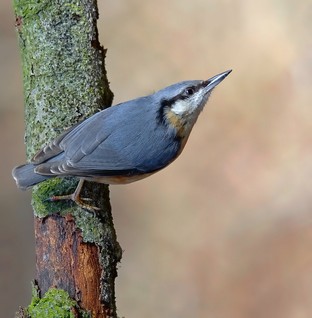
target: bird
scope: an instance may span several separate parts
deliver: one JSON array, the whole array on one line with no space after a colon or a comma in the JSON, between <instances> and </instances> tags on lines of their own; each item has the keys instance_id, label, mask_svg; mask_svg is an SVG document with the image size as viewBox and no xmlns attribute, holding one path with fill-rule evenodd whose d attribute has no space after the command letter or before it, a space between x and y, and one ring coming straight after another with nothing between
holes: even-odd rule
<instances>
[{"instance_id":1,"label":"bird","mask_svg":"<svg viewBox=\"0 0 312 318\"><path fill-rule=\"evenodd\" d=\"M80 195L85 180L107 184L126 184L143 179L163 169L173 162L182 152L200 113L203 109L213 89L227 77L232 70L228 70L205 80L192 80L179 82L157 91L152 94L121 103L98 112L86 119L66 130L36 153L29 163L15 167L12 172L18 188L25 190L37 184L54 177L79 177L79 182L75 191L71 195L55 196L51 197L50 201L63 200L72 200L79 206L86 209L94 210L99 209L88 204Z\"/></svg>"}]
</instances>

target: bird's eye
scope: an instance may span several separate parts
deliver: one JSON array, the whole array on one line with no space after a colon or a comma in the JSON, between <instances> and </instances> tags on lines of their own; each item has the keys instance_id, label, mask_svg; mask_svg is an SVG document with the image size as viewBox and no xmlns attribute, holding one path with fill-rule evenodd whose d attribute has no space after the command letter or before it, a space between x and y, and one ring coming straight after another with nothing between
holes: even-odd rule
<instances>
[{"instance_id":1,"label":"bird's eye","mask_svg":"<svg viewBox=\"0 0 312 318\"><path fill-rule=\"evenodd\" d=\"M187 88L185 92L186 94L186 95L190 96L194 94L195 90L194 92L194 88L190 87L191 88Z\"/></svg>"}]
</instances>

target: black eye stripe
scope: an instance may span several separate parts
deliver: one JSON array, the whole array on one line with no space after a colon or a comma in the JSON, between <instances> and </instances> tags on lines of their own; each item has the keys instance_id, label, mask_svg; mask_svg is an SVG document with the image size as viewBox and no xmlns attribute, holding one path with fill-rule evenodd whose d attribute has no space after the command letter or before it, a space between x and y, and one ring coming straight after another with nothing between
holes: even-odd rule
<instances>
[{"instance_id":1,"label":"black eye stripe","mask_svg":"<svg viewBox=\"0 0 312 318\"><path fill-rule=\"evenodd\" d=\"M208 82L207 81L203 81L197 85L190 86L184 89L181 93L170 99L165 99L161 100L161 105L158 112L157 117L158 122L163 124L165 123L164 118L164 113L166 108L170 108L177 100L184 100L190 97L191 96L203 87L207 86Z\"/></svg>"}]
</instances>

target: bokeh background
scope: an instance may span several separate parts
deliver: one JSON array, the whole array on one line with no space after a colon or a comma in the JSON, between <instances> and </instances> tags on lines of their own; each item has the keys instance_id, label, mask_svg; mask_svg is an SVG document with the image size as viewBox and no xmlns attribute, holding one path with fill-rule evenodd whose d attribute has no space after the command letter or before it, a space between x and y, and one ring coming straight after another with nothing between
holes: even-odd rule
<instances>
[{"instance_id":1,"label":"bokeh background","mask_svg":"<svg viewBox=\"0 0 312 318\"><path fill-rule=\"evenodd\" d=\"M182 156L168 168L148 179L132 185L111 187L112 206L119 240L124 252L117 282L117 302L120 317L153 317L276 318L312 318L312 191L311 187L312 165L312 35L312 0L267 0L255 1L233 0L179 0L171 1L107 0L99 2L100 17L99 28L101 42L108 50L106 64L116 103L152 92L174 82L189 79L204 79L230 68L234 71L215 91L196 125ZM32 213L30 206L30 193L17 190L10 174L13 166L25 160L23 137L24 126L21 69L12 9L10 1L1 1L0 6L0 153L0 299L1 317L12 317L19 305L28 305L30 298L30 282L33 277L35 263Z\"/></svg>"}]
</instances>

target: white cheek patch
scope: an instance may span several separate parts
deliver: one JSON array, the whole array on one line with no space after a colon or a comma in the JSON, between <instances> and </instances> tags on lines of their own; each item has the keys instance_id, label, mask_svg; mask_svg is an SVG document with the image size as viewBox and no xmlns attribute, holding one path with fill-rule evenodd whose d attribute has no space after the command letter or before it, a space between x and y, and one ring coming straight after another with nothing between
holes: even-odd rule
<instances>
[{"instance_id":1,"label":"white cheek patch","mask_svg":"<svg viewBox=\"0 0 312 318\"><path fill-rule=\"evenodd\" d=\"M201 107L203 96L202 98L202 94L201 90L200 90L196 92L196 93L189 97L185 99L181 99L176 101L171 108L172 113L173 112L177 115L182 116L186 114L190 114L194 112L197 108Z\"/></svg>"},{"instance_id":2,"label":"white cheek patch","mask_svg":"<svg viewBox=\"0 0 312 318\"><path fill-rule=\"evenodd\" d=\"M186 100L177 100L173 105L171 108L171 111L175 113L176 115L180 115L181 116L185 114L185 113L189 111L190 107L190 100L188 99Z\"/></svg>"}]
</instances>

